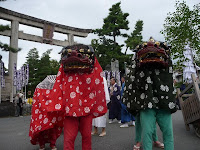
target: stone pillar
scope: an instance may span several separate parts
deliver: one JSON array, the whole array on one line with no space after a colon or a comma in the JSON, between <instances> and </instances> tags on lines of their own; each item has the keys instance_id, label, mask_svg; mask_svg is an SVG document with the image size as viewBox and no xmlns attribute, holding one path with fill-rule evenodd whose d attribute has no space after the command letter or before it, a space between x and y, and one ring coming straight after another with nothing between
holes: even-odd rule
<instances>
[{"instance_id":1,"label":"stone pillar","mask_svg":"<svg viewBox=\"0 0 200 150\"><path fill-rule=\"evenodd\" d=\"M11 86L10 98L10 102L13 102L13 95L16 94L16 88L17 87L13 86L13 72L14 64L15 62L17 66L17 55L18 53L9 52L9 64L8 69L9 77L11 80L10 86ZM18 49L18 35L19 27L19 23L18 21L14 21L14 19L11 23L11 32L10 45L13 49L14 48Z\"/></svg>"},{"instance_id":2,"label":"stone pillar","mask_svg":"<svg viewBox=\"0 0 200 150\"><path fill-rule=\"evenodd\" d=\"M0 68L0 104L1 102L1 66ZM0 67L1 65L1 59L0 61ZM0 56L1 56L1 55L0 54Z\"/></svg>"},{"instance_id":3,"label":"stone pillar","mask_svg":"<svg viewBox=\"0 0 200 150\"><path fill-rule=\"evenodd\" d=\"M119 61L118 60L112 59L111 62L111 71L115 72L119 72Z\"/></svg>"},{"instance_id":4,"label":"stone pillar","mask_svg":"<svg viewBox=\"0 0 200 150\"><path fill-rule=\"evenodd\" d=\"M72 34L68 34L68 37L69 45L73 45L74 43L74 35Z\"/></svg>"}]
</instances>

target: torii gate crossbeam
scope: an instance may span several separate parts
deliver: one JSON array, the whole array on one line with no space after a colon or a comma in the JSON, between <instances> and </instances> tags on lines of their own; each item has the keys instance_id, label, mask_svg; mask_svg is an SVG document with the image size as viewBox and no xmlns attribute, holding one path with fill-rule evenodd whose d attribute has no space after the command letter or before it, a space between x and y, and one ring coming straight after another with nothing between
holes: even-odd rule
<instances>
[{"instance_id":1,"label":"torii gate crossbeam","mask_svg":"<svg viewBox=\"0 0 200 150\"><path fill-rule=\"evenodd\" d=\"M6 9L2 7L0 7L0 19L11 21L11 30L0 32L0 35L6 36L10 37L10 46L14 48L18 49L18 39L20 39L37 42L42 43L43 43L43 37L29 34L19 31L19 24L27 25L28 26L35 27L40 29L44 29L46 24L49 24L54 27L54 32L63 33L61 34L66 34L68 38L67 39L69 40L60 41L62 40L51 39L51 43L52 45L61 46L66 46L74 44L74 36L83 37L87 37L90 32L91 34L92 29L85 29L77 28L51 22L37 18L23 14ZM6 86L6 90L9 94L10 100L10 102L13 102L13 96L16 92L16 87L13 86L13 71L14 63L18 64L17 63L17 53L15 53L9 52L9 61L8 70L9 76L7 80Z\"/></svg>"}]
</instances>

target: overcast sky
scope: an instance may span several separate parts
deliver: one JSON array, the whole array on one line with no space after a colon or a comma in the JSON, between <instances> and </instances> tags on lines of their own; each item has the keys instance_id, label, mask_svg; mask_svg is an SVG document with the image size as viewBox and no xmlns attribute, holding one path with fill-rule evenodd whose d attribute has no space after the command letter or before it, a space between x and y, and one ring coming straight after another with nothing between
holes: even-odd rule
<instances>
[{"instance_id":1,"label":"overcast sky","mask_svg":"<svg viewBox=\"0 0 200 150\"><path fill-rule=\"evenodd\" d=\"M114 4L120 1L120 0L8 0L4 2L0 2L0 6L14 11L49 21L69 26L87 29L92 29L101 28L103 24L103 18L108 16L109 9ZM129 13L128 19L129 21L129 26L130 30L126 32L129 34L133 31L135 24L137 20L142 20L144 21L142 36L143 34L143 40L148 40L150 36L153 36L155 40L164 41L164 37L159 33L163 28L164 21L167 16L168 12L175 12L175 0L121 0L121 4L121 8L124 13ZM61 49L61 47L48 45L29 41L19 40L19 47L23 49L18 53L17 69L19 69L26 60L26 57L29 50L35 47L39 50L39 56L48 49L53 49L50 55L52 59L60 60L60 56L58 53ZM24 31L24 32L42 36L42 30L38 29L31 28L23 25L20 25L19 29ZM94 34L89 34L87 38L76 38L75 36L75 41L79 43L90 44L92 39L97 38ZM2 52L0 49L0 53L3 57L3 61L8 69L8 52ZM191 7L199 2L199 0L186 0L187 4ZM62 40L66 39L65 35L54 34L54 38ZM9 38L4 36L0 36L0 41L9 44ZM125 40L122 38L117 38L117 41L122 44ZM10 24L10 22L0 20L0 24Z\"/></svg>"}]
</instances>

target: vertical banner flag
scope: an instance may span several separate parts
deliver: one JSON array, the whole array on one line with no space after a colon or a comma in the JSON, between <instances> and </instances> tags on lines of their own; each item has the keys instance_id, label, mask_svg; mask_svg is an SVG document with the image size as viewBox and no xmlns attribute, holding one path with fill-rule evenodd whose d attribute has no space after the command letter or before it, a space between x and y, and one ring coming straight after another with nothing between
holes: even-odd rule
<instances>
[{"instance_id":1,"label":"vertical banner flag","mask_svg":"<svg viewBox=\"0 0 200 150\"><path fill-rule=\"evenodd\" d=\"M26 76L25 78L26 74L25 73L25 66L24 64L21 68L22 72L22 82L21 80L22 84L22 87L26 86L25 85L26 79L25 81Z\"/></svg>"},{"instance_id":2,"label":"vertical banner flag","mask_svg":"<svg viewBox=\"0 0 200 150\"><path fill-rule=\"evenodd\" d=\"M17 77L16 80L16 85L17 83L16 88L17 92L19 89L19 71L17 69L16 73Z\"/></svg>"},{"instance_id":3,"label":"vertical banner flag","mask_svg":"<svg viewBox=\"0 0 200 150\"><path fill-rule=\"evenodd\" d=\"M29 65L27 64L28 65L23 65L20 70L16 70L16 64L14 64L14 85L17 86L17 91L21 90L22 88L23 87L27 85L28 84L29 76Z\"/></svg>"},{"instance_id":4,"label":"vertical banner flag","mask_svg":"<svg viewBox=\"0 0 200 150\"><path fill-rule=\"evenodd\" d=\"M106 72L104 70L103 75L103 76L106 80Z\"/></svg>"},{"instance_id":5,"label":"vertical banner flag","mask_svg":"<svg viewBox=\"0 0 200 150\"><path fill-rule=\"evenodd\" d=\"M29 77L29 64L27 64L26 67L26 85L28 85Z\"/></svg>"},{"instance_id":6,"label":"vertical banner flag","mask_svg":"<svg viewBox=\"0 0 200 150\"><path fill-rule=\"evenodd\" d=\"M116 72L112 71L112 77L116 78Z\"/></svg>"},{"instance_id":7,"label":"vertical banner flag","mask_svg":"<svg viewBox=\"0 0 200 150\"><path fill-rule=\"evenodd\" d=\"M120 87L121 86L121 82L120 73L119 71L116 71L116 75L117 83Z\"/></svg>"},{"instance_id":8,"label":"vertical banner flag","mask_svg":"<svg viewBox=\"0 0 200 150\"><path fill-rule=\"evenodd\" d=\"M21 69L17 71L18 75L17 73L17 84L18 88L17 86L18 90L21 90L22 85L21 80L22 82L22 78Z\"/></svg>"},{"instance_id":9,"label":"vertical banner flag","mask_svg":"<svg viewBox=\"0 0 200 150\"><path fill-rule=\"evenodd\" d=\"M108 70L107 81L108 87L110 87L110 72Z\"/></svg>"},{"instance_id":10,"label":"vertical banner flag","mask_svg":"<svg viewBox=\"0 0 200 150\"><path fill-rule=\"evenodd\" d=\"M113 77L117 79L117 83L120 87L121 85L121 78L120 71L104 71L104 77L106 78L108 86L110 86L110 81L111 77Z\"/></svg>"},{"instance_id":11,"label":"vertical banner flag","mask_svg":"<svg viewBox=\"0 0 200 150\"><path fill-rule=\"evenodd\" d=\"M16 63L14 63L13 74L13 85L16 86L17 84L17 72Z\"/></svg>"},{"instance_id":12,"label":"vertical banner flag","mask_svg":"<svg viewBox=\"0 0 200 150\"><path fill-rule=\"evenodd\" d=\"M5 87L4 73L4 64L5 63L1 62L0 66L1 72L1 76L0 74L1 80L1 86L0 84L1 87Z\"/></svg>"},{"instance_id":13,"label":"vertical banner flag","mask_svg":"<svg viewBox=\"0 0 200 150\"><path fill-rule=\"evenodd\" d=\"M16 89L18 92L18 70L16 70Z\"/></svg>"},{"instance_id":14,"label":"vertical banner flag","mask_svg":"<svg viewBox=\"0 0 200 150\"><path fill-rule=\"evenodd\" d=\"M1 80L0 85L2 88L2 81L3 83L2 78L2 71L3 73L2 68L2 63L4 62L0 62L0 82Z\"/></svg>"}]
</instances>

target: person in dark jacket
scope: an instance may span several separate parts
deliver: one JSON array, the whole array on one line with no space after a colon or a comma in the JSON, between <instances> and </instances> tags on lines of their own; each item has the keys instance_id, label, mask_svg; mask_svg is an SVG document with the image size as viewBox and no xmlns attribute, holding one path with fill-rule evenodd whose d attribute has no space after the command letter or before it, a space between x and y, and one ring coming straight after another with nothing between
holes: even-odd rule
<instances>
[{"instance_id":1,"label":"person in dark jacket","mask_svg":"<svg viewBox=\"0 0 200 150\"><path fill-rule=\"evenodd\" d=\"M121 128L128 127L129 127L128 122L132 121L131 124L131 125L135 126L135 118L132 114L128 112L126 107L121 101L121 121L122 125L120 126ZM122 97L124 91L125 83L125 79L122 75L121 79L122 85L121 89L121 93L120 96Z\"/></svg>"},{"instance_id":2,"label":"person in dark jacket","mask_svg":"<svg viewBox=\"0 0 200 150\"><path fill-rule=\"evenodd\" d=\"M117 85L116 80L113 76L111 79L111 86L109 88L110 97L109 110L109 119L110 119L109 123L112 123L114 119L117 119L120 124L121 122L121 110L120 95L120 87Z\"/></svg>"},{"instance_id":3,"label":"person in dark jacket","mask_svg":"<svg viewBox=\"0 0 200 150\"><path fill-rule=\"evenodd\" d=\"M18 109L17 107L18 112L17 110L18 114L19 115L16 115L22 117L23 115L23 94L22 93L18 93L15 98Z\"/></svg>"}]
</instances>

